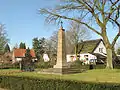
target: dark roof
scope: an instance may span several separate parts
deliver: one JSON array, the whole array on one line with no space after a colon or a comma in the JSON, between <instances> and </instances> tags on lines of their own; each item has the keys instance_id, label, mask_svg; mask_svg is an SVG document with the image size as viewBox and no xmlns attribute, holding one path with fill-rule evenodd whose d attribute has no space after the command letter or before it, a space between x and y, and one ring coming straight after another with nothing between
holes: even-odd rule
<instances>
[{"instance_id":1,"label":"dark roof","mask_svg":"<svg viewBox=\"0 0 120 90\"><path fill-rule=\"evenodd\" d=\"M93 53L93 52L102 40L103 39L98 39L94 40L84 41L78 44L78 53Z\"/></svg>"}]
</instances>

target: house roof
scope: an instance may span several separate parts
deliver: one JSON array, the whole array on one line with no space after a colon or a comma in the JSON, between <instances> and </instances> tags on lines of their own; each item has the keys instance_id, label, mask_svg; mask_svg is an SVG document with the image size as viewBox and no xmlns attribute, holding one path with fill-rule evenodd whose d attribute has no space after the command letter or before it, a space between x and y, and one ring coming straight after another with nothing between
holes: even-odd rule
<instances>
[{"instance_id":1,"label":"house roof","mask_svg":"<svg viewBox=\"0 0 120 90\"><path fill-rule=\"evenodd\" d=\"M93 53L94 51L102 40L103 43L103 40L101 39L98 39L94 40L84 41L78 44L78 53Z\"/></svg>"},{"instance_id":2,"label":"house roof","mask_svg":"<svg viewBox=\"0 0 120 90\"><path fill-rule=\"evenodd\" d=\"M14 49L13 54L14 52L14 57L25 57L26 49ZM35 54L34 50L32 49L31 48L30 53L32 57L36 57Z\"/></svg>"}]
</instances>

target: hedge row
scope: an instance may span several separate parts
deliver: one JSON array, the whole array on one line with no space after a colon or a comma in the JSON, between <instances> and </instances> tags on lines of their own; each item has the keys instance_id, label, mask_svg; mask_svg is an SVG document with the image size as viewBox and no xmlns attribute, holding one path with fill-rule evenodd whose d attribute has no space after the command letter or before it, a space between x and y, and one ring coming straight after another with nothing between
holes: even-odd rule
<instances>
[{"instance_id":1,"label":"hedge row","mask_svg":"<svg viewBox=\"0 0 120 90\"><path fill-rule=\"evenodd\" d=\"M0 76L0 87L3 88L7 88L11 90L120 90L120 84L116 84L104 83L97 83L83 82L75 81L55 79L38 79L26 77L9 76Z\"/></svg>"},{"instance_id":2,"label":"hedge row","mask_svg":"<svg viewBox=\"0 0 120 90\"><path fill-rule=\"evenodd\" d=\"M2 64L4 65L0 65L0 69L15 69L19 68L19 64Z\"/></svg>"},{"instance_id":3,"label":"hedge row","mask_svg":"<svg viewBox=\"0 0 120 90\"><path fill-rule=\"evenodd\" d=\"M105 64L101 64L91 65L82 65L82 62L79 60L77 60L71 64L71 67L79 68L88 70L91 69L105 69L106 67L106 65ZM114 69L120 69L120 65L114 65Z\"/></svg>"}]
</instances>

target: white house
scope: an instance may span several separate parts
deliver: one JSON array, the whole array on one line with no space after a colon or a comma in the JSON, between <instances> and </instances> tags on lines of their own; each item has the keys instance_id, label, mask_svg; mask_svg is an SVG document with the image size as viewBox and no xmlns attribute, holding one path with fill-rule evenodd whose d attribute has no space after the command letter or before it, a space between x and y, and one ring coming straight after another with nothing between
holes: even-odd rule
<instances>
[{"instance_id":1,"label":"white house","mask_svg":"<svg viewBox=\"0 0 120 90\"><path fill-rule=\"evenodd\" d=\"M49 54L44 53L43 55L43 59L45 63L46 62L50 61L50 59L48 55Z\"/></svg>"},{"instance_id":2,"label":"white house","mask_svg":"<svg viewBox=\"0 0 120 90\"><path fill-rule=\"evenodd\" d=\"M79 60L80 60L87 64L95 62L93 63L104 63L106 58L106 49L104 43L102 39L96 39L96 40L82 41L82 42L78 44L78 56ZM67 54L67 62L71 62L75 60L75 54Z\"/></svg>"}]
</instances>

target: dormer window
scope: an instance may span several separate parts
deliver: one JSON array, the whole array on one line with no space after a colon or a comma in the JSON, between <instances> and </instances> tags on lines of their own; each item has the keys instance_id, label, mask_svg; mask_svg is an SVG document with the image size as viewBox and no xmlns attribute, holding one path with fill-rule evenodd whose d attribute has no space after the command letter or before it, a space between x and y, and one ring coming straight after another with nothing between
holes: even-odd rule
<instances>
[{"instance_id":1,"label":"dormer window","mask_svg":"<svg viewBox=\"0 0 120 90\"><path fill-rule=\"evenodd\" d=\"M99 48L99 52L102 53L103 53L103 48Z\"/></svg>"}]
</instances>

